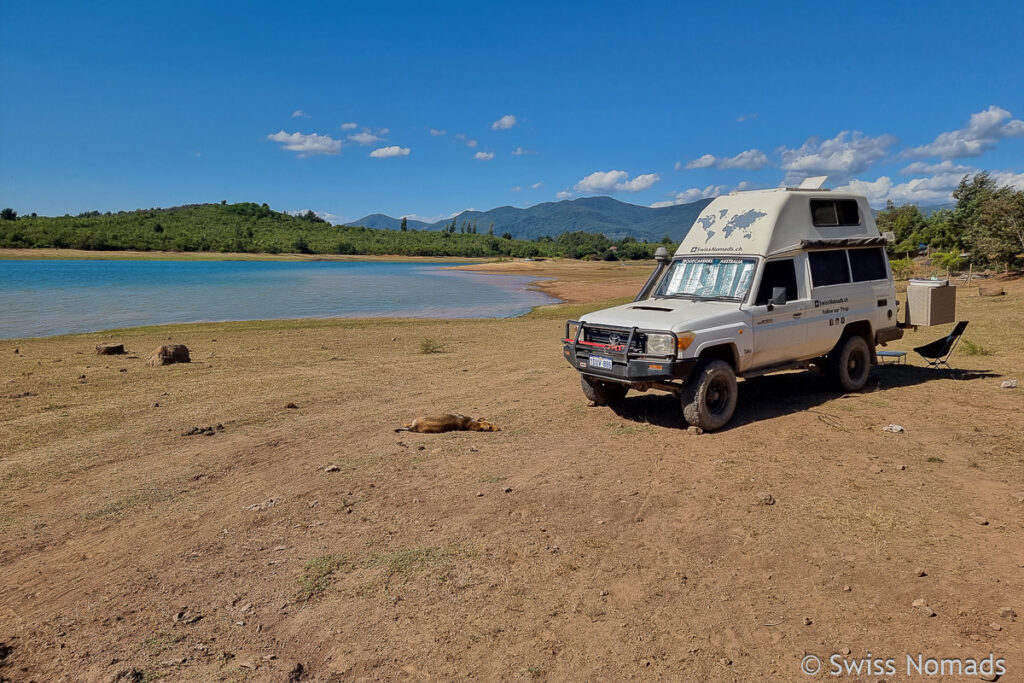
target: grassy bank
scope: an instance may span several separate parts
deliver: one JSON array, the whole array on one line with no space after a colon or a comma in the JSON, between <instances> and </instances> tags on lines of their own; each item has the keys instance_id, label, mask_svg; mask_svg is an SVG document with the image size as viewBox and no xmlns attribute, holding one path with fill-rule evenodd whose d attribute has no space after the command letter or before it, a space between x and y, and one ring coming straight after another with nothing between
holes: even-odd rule
<instances>
[{"instance_id":1,"label":"grassy bank","mask_svg":"<svg viewBox=\"0 0 1024 683\"><path fill-rule=\"evenodd\" d=\"M133 251L105 251L47 248L0 248L0 260L150 260L173 261L347 261L415 262L436 263L486 263L499 260L495 258L440 256L368 255L286 254L223 252Z\"/></svg>"}]
</instances>

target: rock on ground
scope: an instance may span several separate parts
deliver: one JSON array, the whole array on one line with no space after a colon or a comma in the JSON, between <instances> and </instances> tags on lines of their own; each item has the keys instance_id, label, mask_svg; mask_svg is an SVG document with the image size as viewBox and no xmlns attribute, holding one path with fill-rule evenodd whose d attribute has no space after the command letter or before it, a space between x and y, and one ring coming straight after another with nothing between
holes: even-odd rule
<instances>
[{"instance_id":1,"label":"rock on ground","mask_svg":"<svg viewBox=\"0 0 1024 683\"><path fill-rule=\"evenodd\" d=\"M177 363L187 363L191 362L189 350L185 345L179 344L171 344L161 346L153 351L147 362L148 365L155 366L167 365Z\"/></svg>"},{"instance_id":2,"label":"rock on ground","mask_svg":"<svg viewBox=\"0 0 1024 683\"><path fill-rule=\"evenodd\" d=\"M120 355L125 354L124 343L101 343L96 345L95 349L97 354L102 355Z\"/></svg>"}]
</instances>

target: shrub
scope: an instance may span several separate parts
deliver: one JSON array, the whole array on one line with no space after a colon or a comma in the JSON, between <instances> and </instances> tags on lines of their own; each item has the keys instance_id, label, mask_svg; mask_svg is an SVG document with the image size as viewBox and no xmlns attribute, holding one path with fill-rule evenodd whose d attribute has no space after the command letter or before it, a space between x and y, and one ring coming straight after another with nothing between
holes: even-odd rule
<instances>
[{"instance_id":1,"label":"shrub","mask_svg":"<svg viewBox=\"0 0 1024 683\"><path fill-rule=\"evenodd\" d=\"M444 344L431 338L424 338L420 344L420 351L424 354L435 354L444 352L445 348Z\"/></svg>"},{"instance_id":2,"label":"shrub","mask_svg":"<svg viewBox=\"0 0 1024 683\"><path fill-rule=\"evenodd\" d=\"M987 356L992 355L993 352L988 348L981 345L969 339L964 338L961 343L960 347L963 354L969 356Z\"/></svg>"},{"instance_id":3,"label":"shrub","mask_svg":"<svg viewBox=\"0 0 1024 683\"><path fill-rule=\"evenodd\" d=\"M891 261L891 266L894 279L901 280L906 280L913 274L914 268L914 261L908 257L904 257L904 258Z\"/></svg>"}]
</instances>

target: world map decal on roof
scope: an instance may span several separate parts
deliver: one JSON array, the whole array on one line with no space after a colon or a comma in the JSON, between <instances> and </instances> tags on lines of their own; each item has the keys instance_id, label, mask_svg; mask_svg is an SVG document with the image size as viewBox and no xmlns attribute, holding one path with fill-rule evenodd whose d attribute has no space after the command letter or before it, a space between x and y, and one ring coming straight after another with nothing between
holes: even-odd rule
<instances>
[{"instance_id":1,"label":"world map decal on roof","mask_svg":"<svg viewBox=\"0 0 1024 683\"><path fill-rule=\"evenodd\" d=\"M718 232L713 228L720 227L722 234L728 239L736 230L740 230L744 238L751 238L750 230L756 221L768 215L766 212L754 209L749 209L734 215L727 219L728 209L722 209L716 214L711 214L699 217L695 223L702 227L706 234L706 243Z\"/></svg>"}]
</instances>

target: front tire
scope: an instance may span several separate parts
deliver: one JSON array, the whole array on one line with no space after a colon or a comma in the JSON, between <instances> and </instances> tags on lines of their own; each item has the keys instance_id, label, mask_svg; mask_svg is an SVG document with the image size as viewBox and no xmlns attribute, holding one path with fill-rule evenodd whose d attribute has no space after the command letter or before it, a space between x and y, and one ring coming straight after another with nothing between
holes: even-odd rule
<instances>
[{"instance_id":1,"label":"front tire","mask_svg":"<svg viewBox=\"0 0 1024 683\"><path fill-rule=\"evenodd\" d=\"M628 387L624 385L613 382L608 382L581 375L581 387L586 398L598 406L613 406L622 401L628 392Z\"/></svg>"},{"instance_id":2,"label":"front tire","mask_svg":"<svg viewBox=\"0 0 1024 683\"><path fill-rule=\"evenodd\" d=\"M866 341L861 335L853 335L841 341L833 351L828 355L827 362L828 372L830 379L837 389L846 392L853 392L860 391L866 383L869 375L871 360L871 351Z\"/></svg>"},{"instance_id":3,"label":"front tire","mask_svg":"<svg viewBox=\"0 0 1024 683\"><path fill-rule=\"evenodd\" d=\"M729 422L734 413L737 402L738 394L735 371L728 362L718 359L701 361L689 379L685 382L680 394L683 416L690 425L698 427L704 431L709 432L719 429Z\"/></svg>"}]
</instances>

